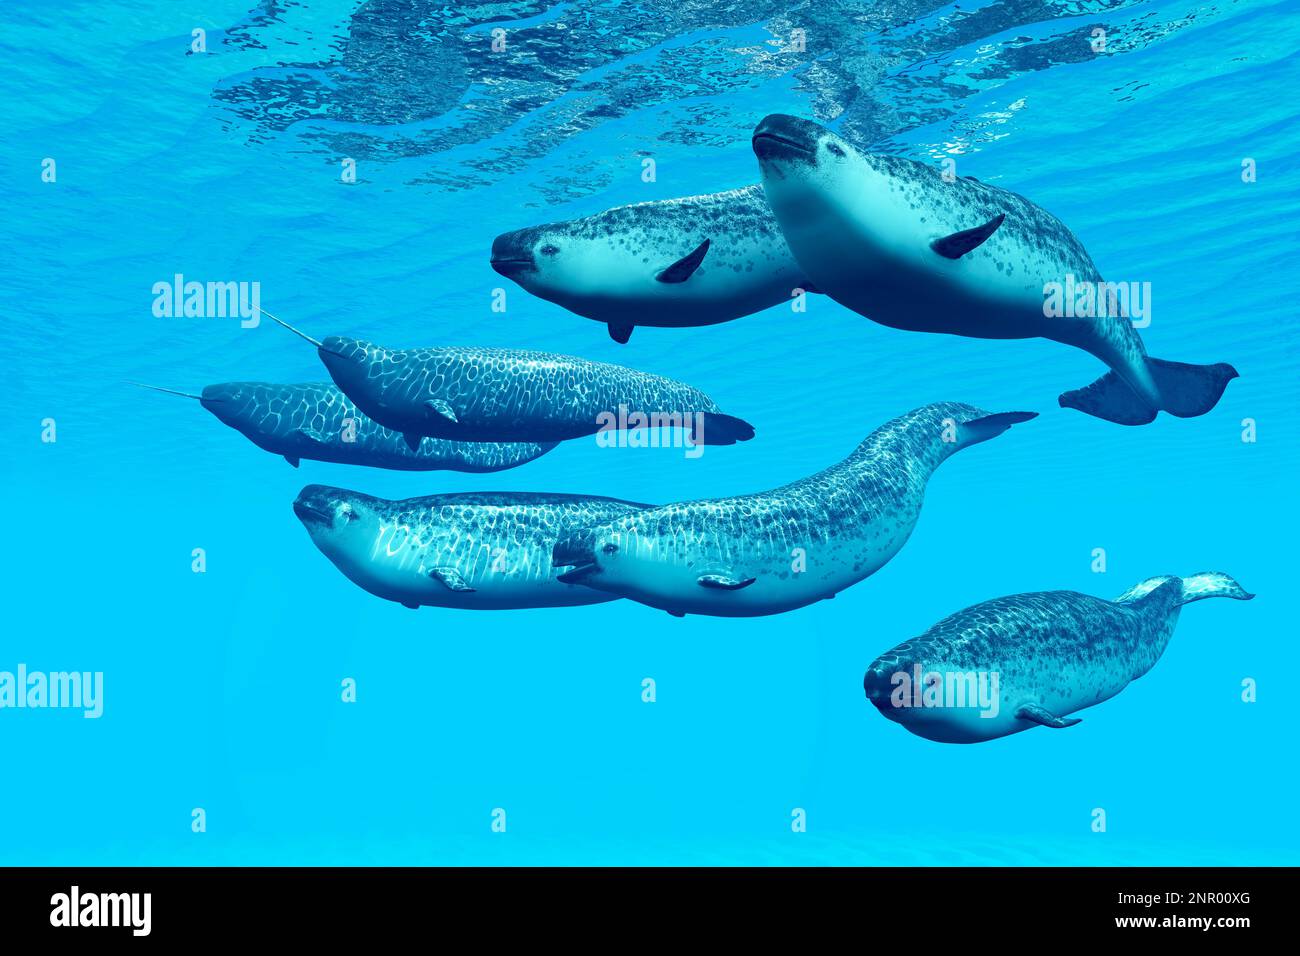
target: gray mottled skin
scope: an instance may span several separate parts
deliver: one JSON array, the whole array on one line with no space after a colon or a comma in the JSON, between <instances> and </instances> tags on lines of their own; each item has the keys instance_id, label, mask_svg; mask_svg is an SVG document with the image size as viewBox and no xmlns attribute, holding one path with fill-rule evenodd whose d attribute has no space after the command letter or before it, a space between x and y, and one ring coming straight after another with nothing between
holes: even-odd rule
<instances>
[{"instance_id":1,"label":"gray mottled skin","mask_svg":"<svg viewBox=\"0 0 1300 956\"><path fill-rule=\"evenodd\" d=\"M648 509L595 528L556 545L555 563L574 568L565 578L678 614L694 613L724 616L753 616L782 612L828 598L875 572L900 550L917 523L927 481L937 466L960 449L991 438L1035 414L1023 412L992 414L961 403L935 403L914 410L879 427L843 462L812 476L761 494L677 503ZM796 570L801 554L805 567ZM741 586L720 588L719 582Z\"/></svg>"},{"instance_id":2,"label":"gray mottled skin","mask_svg":"<svg viewBox=\"0 0 1300 956\"><path fill-rule=\"evenodd\" d=\"M1062 396L1062 404L1123 424L1141 424L1153 419L1159 409L1184 418L1202 414L1214 406L1235 371L1230 365L1194 366L1148 360L1141 338L1123 309L1106 309L1107 315L1061 316L1045 314L1046 289L1072 275L1075 286L1103 281L1101 274L1076 236L1055 216L1016 193L963 176L946 176L936 167L900 157L866 153L814 122L775 114L764 119L754 131L753 146L762 171L764 190L791 250L812 283L840 303L881 324L900 329L994 339L1043 337L1088 351L1114 370L1109 378ZM931 243L1004 217L984 242L953 259L939 253Z\"/></svg>"},{"instance_id":3,"label":"gray mottled skin","mask_svg":"<svg viewBox=\"0 0 1300 956\"><path fill-rule=\"evenodd\" d=\"M526 228L498 236L492 247L492 267L532 293L615 329L637 326L682 327L720 323L790 300L795 289L808 286L785 242L759 184L712 194L639 203L620 207L575 220ZM707 238L710 247L696 270L683 282L663 282L656 277L670 265L691 253Z\"/></svg>"},{"instance_id":4,"label":"gray mottled skin","mask_svg":"<svg viewBox=\"0 0 1300 956\"><path fill-rule=\"evenodd\" d=\"M318 351L335 382L364 412L378 422L403 433L464 441L523 441L552 442L596 434L601 413L617 413L620 404L635 412L687 415L703 414L703 444L729 444L752 437L753 429L747 423L719 412L716 404L699 389L667 378L615 365L550 353L509 349L448 347L395 350L354 339L332 336L323 340ZM695 420L682 418L688 427Z\"/></svg>"},{"instance_id":5,"label":"gray mottled skin","mask_svg":"<svg viewBox=\"0 0 1300 956\"><path fill-rule=\"evenodd\" d=\"M920 635L875 659L863 680L867 696L883 715L923 737L944 742L979 742L1029 729L1042 723L1020 716L1024 707L1037 707L1058 718L1109 699L1152 668L1170 642L1182 605L1216 595L1243 600L1252 598L1226 573L1205 572L1187 577L1161 576L1145 580L1112 602L1073 591L1026 593L987 601L951 615ZM897 690L918 668L930 680L945 681L948 675L972 673L998 674L998 705L985 717L973 706L900 706Z\"/></svg>"},{"instance_id":6,"label":"gray mottled skin","mask_svg":"<svg viewBox=\"0 0 1300 956\"><path fill-rule=\"evenodd\" d=\"M502 609L582 605L612 600L615 596L560 582L550 560L555 539L585 525L604 521L648 506L608 498L575 495L491 492L439 495L392 501L338 488L312 484L301 491L293 507L317 547L353 582L373 594L412 607L421 605L471 609Z\"/></svg>"},{"instance_id":7,"label":"gray mottled skin","mask_svg":"<svg viewBox=\"0 0 1300 956\"><path fill-rule=\"evenodd\" d=\"M286 457L292 465L303 459L413 471L444 470L467 472L495 472L527 463L555 447L555 443L474 443L424 439L414 451L405 443L401 434L383 427L366 417L331 383L277 384L254 382L236 382L207 386L200 397L201 404L227 425L234 427L263 449ZM349 419L355 422L354 430L344 424ZM356 440L344 441L345 433Z\"/></svg>"}]
</instances>

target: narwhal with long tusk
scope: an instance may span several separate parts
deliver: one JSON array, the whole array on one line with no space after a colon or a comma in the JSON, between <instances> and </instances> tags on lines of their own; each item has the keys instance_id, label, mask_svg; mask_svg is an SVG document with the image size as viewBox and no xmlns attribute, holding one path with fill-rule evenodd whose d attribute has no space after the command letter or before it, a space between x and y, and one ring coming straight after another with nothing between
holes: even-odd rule
<instances>
[{"instance_id":1,"label":"narwhal with long tusk","mask_svg":"<svg viewBox=\"0 0 1300 956\"><path fill-rule=\"evenodd\" d=\"M871 320L893 328L992 339L1045 338L1086 350L1113 370L1088 386L1061 394L1060 404L1116 423L1134 425L1149 423L1162 410L1179 417L1195 417L1210 412L1237 371L1229 364L1192 365L1149 358L1128 312L1129 285L1105 282L1083 246L1063 222L1018 194L965 177L946 176L933 166L899 157L865 153L816 123L780 114L766 117L753 132L752 144L760 165L765 193L793 254L810 279L822 292ZM1055 304L1068 287L1072 301Z\"/></svg>"},{"instance_id":2,"label":"narwhal with long tusk","mask_svg":"<svg viewBox=\"0 0 1300 956\"><path fill-rule=\"evenodd\" d=\"M196 400L221 421L240 432L260 448L283 457L296 468L302 459L411 471L497 472L524 464L555 448L555 443L475 443L425 439L412 449L400 434L380 426L361 413L332 383L276 384L257 382L233 382L209 385L199 395L138 383L142 387Z\"/></svg>"},{"instance_id":3,"label":"narwhal with long tusk","mask_svg":"<svg viewBox=\"0 0 1300 956\"><path fill-rule=\"evenodd\" d=\"M605 325L614 341L625 344L636 326L680 328L721 323L771 307L812 289L791 254L758 184L712 194L645 202L613 208L587 217L521 229L497 236L491 248L491 267L531 293Z\"/></svg>"},{"instance_id":4,"label":"narwhal with long tusk","mask_svg":"<svg viewBox=\"0 0 1300 956\"><path fill-rule=\"evenodd\" d=\"M882 714L917 735L940 742L969 743L985 741L1037 727L1065 728L1081 721L1068 715L1113 697L1152 668L1166 650L1184 605L1214 596L1248 601L1253 597L1224 572L1204 572L1185 577L1163 576L1146 579L1111 601L1071 591L1027 593L987 601L951 615L922 634L885 652L872 663L863 680L866 697Z\"/></svg>"},{"instance_id":5,"label":"narwhal with long tusk","mask_svg":"<svg viewBox=\"0 0 1300 956\"><path fill-rule=\"evenodd\" d=\"M722 413L712 399L700 390L668 378L615 365L558 354L511 349L450 347L394 350L356 339L334 336L318 341L271 315L275 321L314 345L335 383L368 417L402 434L413 447L424 436L467 442L554 442L595 434L601 430L665 427L684 429L691 444L727 445L752 438L755 430L747 421Z\"/></svg>"},{"instance_id":6,"label":"narwhal with long tusk","mask_svg":"<svg viewBox=\"0 0 1300 956\"><path fill-rule=\"evenodd\" d=\"M902 549L918 520L927 482L935 469L957 451L1000 435L1013 425L1036 417L1036 412L989 413L961 403L935 403L918 408L877 428L846 460L811 477L759 494L670 504L633 513L558 540L553 555L555 565L569 568L559 579L620 595L682 617L686 613L734 617L775 614L827 599L874 573Z\"/></svg>"},{"instance_id":7,"label":"narwhal with long tusk","mask_svg":"<svg viewBox=\"0 0 1300 956\"><path fill-rule=\"evenodd\" d=\"M616 596L561 582L551 564L550 555L556 539L580 526L640 510L646 505L595 496L556 494L492 492L437 495L394 501L322 485L306 486L292 506L318 549L348 578L368 592L411 608L426 606L488 610L586 605L613 600Z\"/></svg>"}]
</instances>

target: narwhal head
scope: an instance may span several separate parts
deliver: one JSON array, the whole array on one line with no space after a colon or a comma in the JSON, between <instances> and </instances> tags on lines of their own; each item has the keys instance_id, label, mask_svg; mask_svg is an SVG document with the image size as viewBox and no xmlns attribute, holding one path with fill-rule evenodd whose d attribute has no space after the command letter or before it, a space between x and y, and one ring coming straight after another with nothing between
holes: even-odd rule
<instances>
[{"instance_id":1,"label":"narwhal head","mask_svg":"<svg viewBox=\"0 0 1300 956\"><path fill-rule=\"evenodd\" d=\"M360 339L334 335L318 340L273 315L266 313L275 322L315 347L319 356L338 388L364 412L373 417L376 399L382 391L384 379L372 373L374 365L399 361L402 355Z\"/></svg>"},{"instance_id":2,"label":"narwhal head","mask_svg":"<svg viewBox=\"0 0 1300 956\"><path fill-rule=\"evenodd\" d=\"M819 207L851 192L854 183L859 183L873 168L865 154L837 134L814 122L785 114L772 114L762 120L752 134L751 145L758 159L766 197L773 208L791 214L796 203L811 203Z\"/></svg>"},{"instance_id":3,"label":"narwhal head","mask_svg":"<svg viewBox=\"0 0 1300 956\"><path fill-rule=\"evenodd\" d=\"M274 437L275 428L283 422L278 414L269 414L271 393L283 394L290 386L280 386L259 382L232 382L207 385L199 395L132 381L134 385L196 401L223 423L243 433L260 446Z\"/></svg>"},{"instance_id":4,"label":"narwhal head","mask_svg":"<svg viewBox=\"0 0 1300 956\"><path fill-rule=\"evenodd\" d=\"M205 386L199 398L200 404L225 424L246 434L258 432L262 428L261 419L265 416L259 413L260 404L257 400L258 383L248 382L229 382Z\"/></svg>"},{"instance_id":5,"label":"narwhal head","mask_svg":"<svg viewBox=\"0 0 1300 956\"><path fill-rule=\"evenodd\" d=\"M582 219L525 228L500 235L492 242L491 267L533 294L582 315L604 321L621 314L621 310L680 293L684 284L675 277L664 278L665 271L674 266L687 277L708 250L691 252L698 239L679 235L679 231L646 228L660 222L654 211L655 203L619 207Z\"/></svg>"},{"instance_id":6,"label":"narwhal head","mask_svg":"<svg viewBox=\"0 0 1300 956\"><path fill-rule=\"evenodd\" d=\"M493 269L538 297L562 304L568 303L575 297L616 293L617 277L608 275L608 270L599 267L597 252L599 244L587 238L581 238L568 221L525 228L502 234L495 239L492 245L490 262Z\"/></svg>"},{"instance_id":7,"label":"narwhal head","mask_svg":"<svg viewBox=\"0 0 1300 956\"><path fill-rule=\"evenodd\" d=\"M651 517L641 514L628 516L575 531L558 539L552 550L552 564L561 571L558 580L632 598L647 604L672 610L680 607L682 595L693 595L701 589L700 576L715 574L723 578L730 569L710 563L717 550L707 539L696 541L674 529L673 513L670 507L656 510ZM735 589L754 583L751 579Z\"/></svg>"},{"instance_id":8,"label":"narwhal head","mask_svg":"<svg viewBox=\"0 0 1300 956\"><path fill-rule=\"evenodd\" d=\"M866 698L883 716L919 736L944 743L973 743L1009 733L1009 725L1016 723L1012 707L1007 705L1001 672L984 670L962 649L970 644L980 647L981 634L966 635L969 641L933 639L930 633L898 645L875 659L866 671L863 683Z\"/></svg>"},{"instance_id":9,"label":"narwhal head","mask_svg":"<svg viewBox=\"0 0 1300 956\"><path fill-rule=\"evenodd\" d=\"M265 402L259 400L262 392L268 387L263 383L247 382L222 383L206 386L199 395L168 388L136 382L130 384L156 391L198 401L207 410L225 424L247 434L261 432Z\"/></svg>"},{"instance_id":10,"label":"narwhal head","mask_svg":"<svg viewBox=\"0 0 1300 956\"><path fill-rule=\"evenodd\" d=\"M383 404L383 379L373 374L374 367L394 360L395 352L366 341L348 337L333 335L320 340L318 354L332 379L339 389L364 411L371 415L369 409L375 401Z\"/></svg>"},{"instance_id":11,"label":"narwhal head","mask_svg":"<svg viewBox=\"0 0 1300 956\"><path fill-rule=\"evenodd\" d=\"M349 555L366 552L357 550L371 548L382 525L381 500L361 493L335 487L314 484L303 487L293 504L293 510L318 548L333 561L348 560Z\"/></svg>"},{"instance_id":12,"label":"narwhal head","mask_svg":"<svg viewBox=\"0 0 1300 956\"><path fill-rule=\"evenodd\" d=\"M759 162L764 194L791 249L812 280L834 297L845 275L852 276L881 259L888 263L900 250L919 255L938 220L918 214L914 177L920 164L890 156L868 154L835 133L811 121L775 113L757 124L751 143ZM928 171L938 178L938 170Z\"/></svg>"},{"instance_id":13,"label":"narwhal head","mask_svg":"<svg viewBox=\"0 0 1300 956\"><path fill-rule=\"evenodd\" d=\"M632 515L573 530L558 539L552 550L552 565L561 571L558 578L561 582L623 593L620 589L630 583L638 593L650 593L670 584L662 580L664 569L656 567L657 562L638 559L641 543L648 543L654 536L654 528L641 526Z\"/></svg>"}]
</instances>

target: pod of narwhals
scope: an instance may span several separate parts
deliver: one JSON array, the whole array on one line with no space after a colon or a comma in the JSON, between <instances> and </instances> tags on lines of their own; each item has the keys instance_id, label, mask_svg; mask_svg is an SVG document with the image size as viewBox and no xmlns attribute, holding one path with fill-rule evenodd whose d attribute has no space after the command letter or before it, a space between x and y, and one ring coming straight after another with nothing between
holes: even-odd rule
<instances>
[{"instance_id":1,"label":"pod of narwhals","mask_svg":"<svg viewBox=\"0 0 1300 956\"><path fill-rule=\"evenodd\" d=\"M1060 394L1059 404L1123 425L1147 424L1161 411L1187 418L1211 411L1236 372L1230 365L1188 365L1149 358L1127 312L1068 309L1070 317L1047 317L1044 291L1067 275L1081 286L1105 287L1085 248L1062 222L1015 193L901 158L865 153L816 123L774 114L752 134L762 183L712 194L619 207L587 218L511 231L492 243L491 266L532 293L606 325L613 339L626 344L635 326L684 327L728 322L807 293L822 293L873 321L895 328L994 339L1043 337L1088 351L1111 369L1092 385ZM626 598L670 613L746 617L781 613L827 599L873 574L901 550L916 524L929 475L948 457L1035 417L1036 412L994 411L939 401L880 425L841 463L779 489L735 497L654 505L572 494L469 492L392 501L322 484L304 487L293 507L317 548L361 589L403 605L489 610L573 606ZM270 316L315 346L333 384L226 383L189 395L262 448L285 457L408 470L499 471L529 462L564 442L610 427L644 427L614 415L620 406L650 412L689 430L688 442L727 445L753 438L754 429L692 386L629 368L562 355L506 349L439 347L397 350L338 335L317 340ZM981 742L1038 726L1065 727L1079 722L1066 715L1110 698L1154 665L1170 640L1181 606L1208 596L1251 597L1224 573L1149 579L1112 602L1072 592L1015 595L963 610L875 659L863 681L867 697L885 716L921 736L944 742Z\"/></svg>"}]
</instances>

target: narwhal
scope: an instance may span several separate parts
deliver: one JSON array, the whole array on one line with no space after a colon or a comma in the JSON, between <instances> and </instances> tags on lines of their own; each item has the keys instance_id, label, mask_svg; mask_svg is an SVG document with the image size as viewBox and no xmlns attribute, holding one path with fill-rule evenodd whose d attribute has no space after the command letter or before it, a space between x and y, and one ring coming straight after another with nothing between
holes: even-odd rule
<instances>
[{"instance_id":1,"label":"narwhal","mask_svg":"<svg viewBox=\"0 0 1300 956\"><path fill-rule=\"evenodd\" d=\"M1135 425L1151 422L1161 409L1181 418L1203 415L1214 407L1237 370L1228 364L1192 365L1149 358L1128 311L1129 284L1105 283L1082 244L1060 220L1020 195L967 177L947 176L929 165L894 156L865 153L816 123L780 114L766 117L753 132L752 144L759 161L765 193L790 249L812 283L836 301L881 324L901 329L994 339L1045 338L1086 350L1113 370L1088 386L1061 394L1059 403L1116 423Z\"/></svg>"},{"instance_id":2,"label":"narwhal","mask_svg":"<svg viewBox=\"0 0 1300 956\"><path fill-rule=\"evenodd\" d=\"M447 347L394 350L356 339L332 335L319 342L273 316L274 320L314 345L336 385L367 415L379 423L402 433L413 447L424 436L467 442L555 442L627 427L662 425L686 430L688 443L725 446L753 438L754 428L746 421L721 412L711 398L697 388L657 375L610 364L559 354L512 349Z\"/></svg>"},{"instance_id":3,"label":"narwhal","mask_svg":"<svg viewBox=\"0 0 1300 956\"><path fill-rule=\"evenodd\" d=\"M829 598L874 573L901 549L918 521L927 482L936 467L957 451L1000 435L1014 424L1036 417L1034 412L992 413L961 403L935 403L918 408L877 428L846 460L811 477L760 494L677 503L638 511L557 541L553 556L555 565L570 568L559 579L630 598L679 616L688 613L735 617L775 614Z\"/></svg>"},{"instance_id":4,"label":"narwhal","mask_svg":"<svg viewBox=\"0 0 1300 956\"><path fill-rule=\"evenodd\" d=\"M553 449L557 443L520 442L516 443L459 442L425 438L412 449L399 433L383 428L361 413L332 383L277 384L258 382L231 382L206 386L200 395L149 385L141 386L195 400L224 423L237 430L262 449L284 457L295 468L302 459L411 471L495 472L519 466Z\"/></svg>"},{"instance_id":5,"label":"narwhal","mask_svg":"<svg viewBox=\"0 0 1300 956\"><path fill-rule=\"evenodd\" d=\"M429 606L490 610L585 605L613 600L616 596L561 582L549 559L556 539L582 526L633 512L647 506L604 497L558 494L485 492L437 495L394 501L322 485L308 485L292 505L318 549L350 580L372 594L410 607Z\"/></svg>"},{"instance_id":6,"label":"narwhal","mask_svg":"<svg viewBox=\"0 0 1300 956\"><path fill-rule=\"evenodd\" d=\"M1025 593L983 602L945 618L920 636L899 645L874 660L863 679L866 696L880 713L917 735L940 742L967 743L984 741L1038 727L1065 728L1081 721L1068 715L1107 700L1150 670L1163 654L1174 632L1182 605L1214 596L1249 601L1253 596L1222 572L1205 572L1183 577L1168 575L1146 579L1111 601L1071 591Z\"/></svg>"},{"instance_id":7,"label":"narwhal","mask_svg":"<svg viewBox=\"0 0 1300 956\"><path fill-rule=\"evenodd\" d=\"M717 193L625 205L582 218L521 229L497 236L491 247L491 267L531 293L580 315L606 324L611 338L625 344L636 326L681 328L721 323L765 309L812 289L791 254L758 184Z\"/></svg>"}]
</instances>

